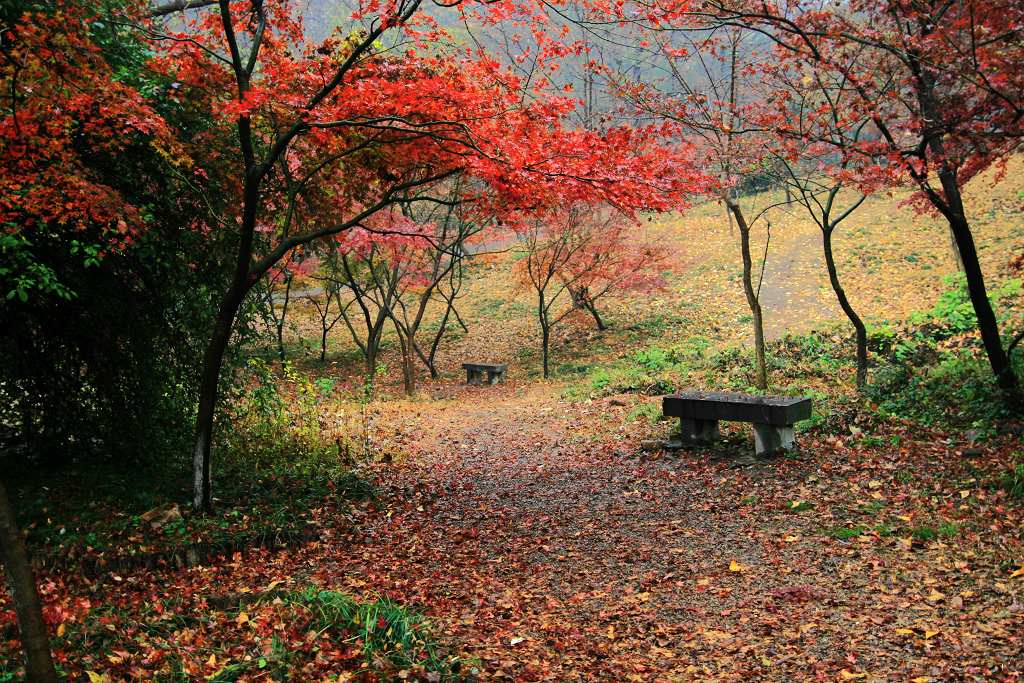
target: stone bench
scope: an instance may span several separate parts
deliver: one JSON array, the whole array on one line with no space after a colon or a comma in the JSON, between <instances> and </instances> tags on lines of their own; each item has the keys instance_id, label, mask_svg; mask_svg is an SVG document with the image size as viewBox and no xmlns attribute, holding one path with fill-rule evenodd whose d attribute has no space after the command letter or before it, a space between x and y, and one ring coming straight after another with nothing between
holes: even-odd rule
<instances>
[{"instance_id":1,"label":"stone bench","mask_svg":"<svg viewBox=\"0 0 1024 683\"><path fill-rule=\"evenodd\" d=\"M477 385L485 383L484 376L486 373L486 384L493 385L503 380L507 368L507 364L468 363L464 363L461 367L467 371L467 384Z\"/></svg>"},{"instance_id":2,"label":"stone bench","mask_svg":"<svg viewBox=\"0 0 1024 683\"><path fill-rule=\"evenodd\" d=\"M792 449L794 444L794 422L811 417L811 399L804 397L770 397L736 393L691 391L663 397L663 414L667 417L680 417L680 439L685 443L707 444L716 440L719 435L718 422L722 420L748 422L753 424L756 454L760 456L773 454Z\"/></svg>"}]
</instances>

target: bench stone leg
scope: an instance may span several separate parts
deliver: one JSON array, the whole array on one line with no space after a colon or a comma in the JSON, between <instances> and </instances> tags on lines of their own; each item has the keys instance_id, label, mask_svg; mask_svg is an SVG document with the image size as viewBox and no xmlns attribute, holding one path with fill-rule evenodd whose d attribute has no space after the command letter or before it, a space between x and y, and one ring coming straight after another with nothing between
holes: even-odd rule
<instances>
[{"instance_id":1,"label":"bench stone leg","mask_svg":"<svg viewBox=\"0 0 1024 683\"><path fill-rule=\"evenodd\" d=\"M495 385L502 381L503 377L503 373L496 371L488 371L487 375L487 382L491 385Z\"/></svg>"},{"instance_id":2,"label":"bench stone leg","mask_svg":"<svg viewBox=\"0 0 1024 683\"><path fill-rule=\"evenodd\" d=\"M701 420L685 418L680 418L680 425L679 438L684 443L698 443L705 444L715 442L719 437L718 420Z\"/></svg>"},{"instance_id":3,"label":"bench stone leg","mask_svg":"<svg viewBox=\"0 0 1024 683\"><path fill-rule=\"evenodd\" d=\"M769 456L791 450L794 445L794 430L793 425L777 426L759 423L753 423L755 442L755 452L757 456Z\"/></svg>"},{"instance_id":4,"label":"bench stone leg","mask_svg":"<svg viewBox=\"0 0 1024 683\"><path fill-rule=\"evenodd\" d=\"M482 372L475 370L467 370L467 384L474 385L478 385L482 384Z\"/></svg>"}]
</instances>

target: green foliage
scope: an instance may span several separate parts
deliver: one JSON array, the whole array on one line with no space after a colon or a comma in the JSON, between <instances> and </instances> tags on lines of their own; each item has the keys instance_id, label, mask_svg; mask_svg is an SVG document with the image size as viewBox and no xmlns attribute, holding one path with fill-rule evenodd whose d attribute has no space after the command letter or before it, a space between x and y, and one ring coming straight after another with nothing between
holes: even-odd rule
<instances>
[{"instance_id":1,"label":"green foliage","mask_svg":"<svg viewBox=\"0 0 1024 683\"><path fill-rule=\"evenodd\" d=\"M1009 402L998 399L1001 395L992 376L991 369L975 337L976 320L962 275L946 278L947 288L930 310L911 316L909 324L899 328L891 326L876 328L871 337L871 346L882 360L866 393L885 413L911 419L929 425L958 428L974 427L986 431L1014 415ZM1018 281L1010 281L992 290L993 304L1000 318L1005 320L1012 304L1019 299L1022 284ZM1012 359L1018 376L1024 369L1024 360L1019 355Z\"/></svg>"},{"instance_id":2,"label":"green foliage","mask_svg":"<svg viewBox=\"0 0 1024 683\"><path fill-rule=\"evenodd\" d=\"M5 323L0 342L0 420L10 446L0 450L0 468L30 469L40 462L67 462L75 460L157 460L188 452L198 385L198 367L212 326L219 296L231 274L233 244L223 231L202 232L193 227L211 222L209 214L231 198L212 174L204 184L210 196L200 197L165 156L146 140L129 138L116 155L99 148L79 156L91 175L123 196L142 215L146 229L126 247L103 250L105 225L76 226L40 222L3 226L0 242L0 317ZM138 32L123 23L96 19L88 29L120 80L137 88L186 138L210 127L210 120L169 97L167 84L155 82L146 65L151 53ZM9 26L24 11L52 12L54 4L33 1L0 6ZM245 307L238 319L236 341L244 341L250 333L250 310ZM100 15L123 6L123 2L105 0L94 7ZM238 346L232 347L224 377L230 380Z\"/></svg>"},{"instance_id":3,"label":"green foliage","mask_svg":"<svg viewBox=\"0 0 1024 683\"><path fill-rule=\"evenodd\" d=\"M663 418L661 406L657 403L643 403L631 410L627 417L628 420L633 421L644 419L653 424L659 421Z\"/></svg>"},{"instance_id":4,"label":"green foliage","mask_svg":"<svg viewBox=\"0 0 1024 683\"><path fill-rule=\"evenodd\" d=\"M344 593L310 588L290 599L308 610L309 624L303 629L329 633L334 640L359 647L368 666L379 669L383 663L390 669L436 672L449 681L456 676L461 665L458 659L441 646L432 634L430 625L424 617L386 598L363 603Z\"/></svg>"},{"instance_id":5,"label":"green foliage","mask_svg":"<svg viewBox=\"0 0 1024 683\"><path fill-rule=\"evenodd\" d=\"M923 543L934 541L943 538L950 538L956 536L959 531L959 526L951 522L945 522L936 527L924 525L913 527L910 531L912 538L916 541Z\"/></svg>"},{"instance_id":6,"label":"green foliage","mask_svg":"<svg viewBox=\"0 0 1024 683\"><path fill-rule=\"evenodd\" d=\"M1018 456L1014 463L1002 474L999 480L999 486L1004 490L1012 497L1018 499L1024 499L1024 457Z\"/></svg>"}]
</instances>

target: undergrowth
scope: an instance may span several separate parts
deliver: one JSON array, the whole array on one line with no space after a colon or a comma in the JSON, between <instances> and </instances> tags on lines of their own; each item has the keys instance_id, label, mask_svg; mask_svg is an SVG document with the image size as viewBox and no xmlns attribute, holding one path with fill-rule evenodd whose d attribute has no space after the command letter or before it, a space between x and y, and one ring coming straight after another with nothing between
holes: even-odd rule
<instances>
[{"instance_id":1,"label":"undergrowth","mask_svg":"<svg viewBox=\"0 0 1024 683\"><path fill-rule=\"evenodd\" d=\"M913 315L901 324L882 323L869 327L870 382L861 392L855 388L855 348L852 331L840 323L807 334L787 336L768 345L767 356L772 395L806 395L814 399L815 414L798 428L819 428L841 432L879 420L903 419L938 428L975 430L980 437L1020 420L1015 406L998 390L977 335L974 315L962 276L946 279L947 289L932 308ZM591 368L568 387L566 397L577 400L626 393L657 395L693 388L754 393L755 360L751 349L734 347L713 351L708 338L694 337L681 344L666 346L654 344L633 352L608 365ZM1012 280L993 291L992 298L1004 329L1012 328L1013 312L1020 307L1021 283ZM1024 355L1019 349L1012 359L1018 376L1024 376Z\"/></svg>"},{"instance_id":2,"label":"undergrowth","mask_svg":"<svg viewBox=\"0 0 1024 683\"><path fill-rule=\"evenodd\" d=\"M356 474L362 443L357 425L358 407L348 407L351 423L327 427L350 404L336 401L330 381L314 382L284 366L282 383L261 360L249 362L249 378L227 403L229 409L221 418L215 457L215 513L206 516L190 511L190 462L150 462L145 459L129 467L120 462L78 464L74 462L43 483L26 486L37 495L19 500L19 515L36 559L46 565L75 566L88 559L98 567L116 558L163 556L167 559L187 549L201 547L206 552L231 552L253 546L272 547L307 540L316 535L313 509L344 509L353 501L371 500L377 495L373 485ZM150 524L144 514L159 508L166 511L158 525Z\"/></svg>"}]
</instances>

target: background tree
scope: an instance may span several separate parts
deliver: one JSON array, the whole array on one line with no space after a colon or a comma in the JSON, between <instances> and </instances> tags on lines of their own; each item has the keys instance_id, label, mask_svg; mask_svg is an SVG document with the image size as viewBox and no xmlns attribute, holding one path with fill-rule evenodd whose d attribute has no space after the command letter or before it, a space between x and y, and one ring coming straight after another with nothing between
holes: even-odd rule
<instances>
[{"instance_id":1,"label":"background tree","mask_svg":"<svg viewBox=\"0 0 1024 683\"><path fill-rule=\"evenodd\" d=\"M811 7L811 3L777 0L772 2L734 3L707 2L705 8L716 24L751 28L772 39L780 49L777 54L800 61L835 82L844 78L846 118L870 120L878 135L876 140L862 140L857 149L875 164L867 172L888 178L892 184L910 183L919 190L919 206L928 206L946 219L966 281L984 349L999 386L1014 395L1019 384L1006 353L986 287L971 226L963 201L963 185L984 169L1003 162L1019 148L1024 131L1024 36L1019 29L1024 21L1024 7L1018 2L997 2L920 0L856 1L847 6Z\"/></svg>"},{"instance_id":2,"label":"background tree","mask_svg":"<svg viewBox=\"0 0 1024 683\"><path fill-rule=\"evenodd\" d=\"M365 27L310 47L302 42L302 29L285 5L221 1L218 13L204 11L184 32L153 31L164 52L154 63L183 87L187 95L205 103L236 131L241 162L235 181L237 252L235 275L222 297L204 358L193 458L195 508L211 507L210 446L222 364L236 316L253 284L293 249L353 229L386 208L434 200L429 191L460 172L487 184L506 197L597 196L618 203L635 203L661 185L655 203L668 207L685 177L670 173L669 161L661 151L636 154L641 137L636 131L614 131L600 135L562 129L558 124L572 105L564 100L524 99L519 89L527 86L501 72L492 60L456 60L440 51L422 55L411 49L398 58L376 51L383 36L408 25L420 8L420 0L364 8ZM266 223L275 239L262 250L255 239L258 228ZM428 29L417 36L424 44L431 35Z\"/></svg>"},{"instance_id":3,"label":"background tree","mask_svg":"<svg viewBox=\"0 0 1024 683\"><path fill-rule=\"evenodd\" d=\"M763 311L760 300L760 284L755 283L751 234L763 212L751 216L741 200L741 191L761 182L770 175L768 144L771 134L757 123L765 101L758 74L763 56L756 48L749 33L735 26L718 32L700 30L684 12L684 21L643 28L634 40L647 46L648 59L664 66L660 70L644 74L641 80L632 79L628 73L605 71L616 92L640 112L666 122L682 138L697 145L709 175L717 181L707 189L725 205L727 212L738 228L744 293L752 318L756 369L755 385L764 392L768 387Z\"/></svg>"},{"instance_id":4,"label":"background tree","mask_svg":"<svg viewBox=\"0 0 1024 683\"><path fill-rule=\"evenodd\" d=\"M840 306L855 330L856 360L856 386L861 389L867 384L868 346L866 325L855 309L840 281L833 248L833 240L837 227L857 210L877 185L870 176L856 172L855 166L864 160L854 152L870 122L866 120L846 119L845 110L844 78L833 84L825 83L823 74L806 70L790 70L783 65L765 70L775 111L770 107L765 110L763 125L779 132L771 146L779 176L786 188L788 203L797 203L821 230L823 253L830 284Z\"/></svg>"},{"instance_id":5,"label":"background tree","mask_svg":"<svg viewBox=\"0 0 1024 683\"><path fill-rule=\"evenodd\" d=\"M403 280L405 284L396 288L396 296L389 312L397 333L403 354L403 374L406 393L412 394L416 385L414 361L417 356L435 378L437 374L434 358L454 307L455 279L460 276L468 244L486 230L491 221L490 216L474 213L470 207L458 202L460 190L457 179L452 186L451 200L421 209L413 217L419 224L421 237L405 245L406 256L402 271L394 274ZM428 310L438 297L443 301L443 309L429 354L423 352L416 337L427 318ZM452 285L452 296L446 296L439 292L446 282Z\"/></svg>"},{"instance_id":6,"label":"background tree","mask_svg":"<svg viewBox=\"0 0 1024 683\"><path fill-rule=\"evenodd\" d=\"M635 228L624 216L606 207L597 207L579 202L551 209L547 214L528 220L519 233L523 256L516 264L516 275L521 287L530 290L536 297L536 313L540 329L543 375L550 378L550 343L553 328L576 311L583 310L592 315L598 300L616 291L650 289L662 284L659 268L665 259L665 252L639 240Z\"/></svg>"}]
</instances>

